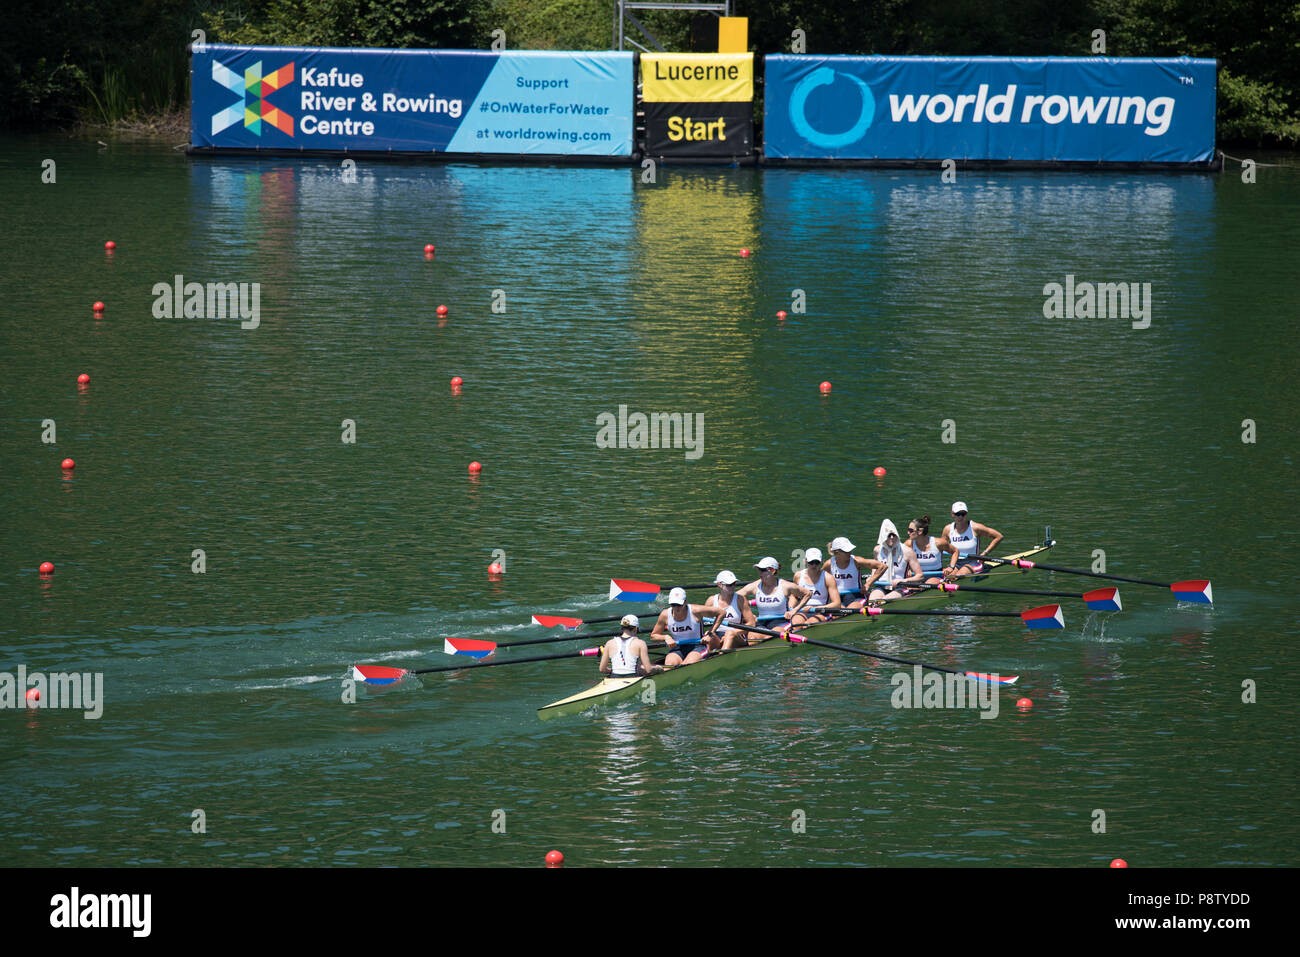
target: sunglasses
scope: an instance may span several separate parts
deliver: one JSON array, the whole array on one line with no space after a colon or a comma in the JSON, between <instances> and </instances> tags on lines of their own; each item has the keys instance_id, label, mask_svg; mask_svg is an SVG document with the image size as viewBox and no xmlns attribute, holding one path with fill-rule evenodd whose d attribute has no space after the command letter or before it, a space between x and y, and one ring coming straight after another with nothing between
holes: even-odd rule
<instances>
[{"instance_id":1,"label":"sunglasses","mask_svg":"<svg viewBox=\"0 0 1300 957\"><path fill-rule=\"evenodd\" d=\"M968 513L965 511L960 511L958 512L953 512L954 516L959 517L965 517Z\"/></svg>"}]
</instances>

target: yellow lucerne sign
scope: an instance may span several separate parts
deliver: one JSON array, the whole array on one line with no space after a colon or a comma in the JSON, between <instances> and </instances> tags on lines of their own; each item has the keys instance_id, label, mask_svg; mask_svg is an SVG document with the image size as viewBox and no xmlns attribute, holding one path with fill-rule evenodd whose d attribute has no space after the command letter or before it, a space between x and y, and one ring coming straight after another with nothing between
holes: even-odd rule
<instances>
[{"instance_id":1,"label":"yellow lucerne sign","mask_svg":"<svg viewBox=\"0 0 1300 957\"><path fill-rule=\"evenodd\" d=\"M709 102L750 102L753 98L753 53L721 54L677 53L641 54L642 86L642 102L704 103Z\"/></svg>"}]
</instances>

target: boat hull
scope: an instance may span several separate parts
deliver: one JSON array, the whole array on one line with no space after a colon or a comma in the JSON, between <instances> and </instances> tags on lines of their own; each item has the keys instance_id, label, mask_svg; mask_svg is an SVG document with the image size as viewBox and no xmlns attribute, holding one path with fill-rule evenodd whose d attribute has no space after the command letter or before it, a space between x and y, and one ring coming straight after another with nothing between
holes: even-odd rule
<instances>
[{"instance_id":1,"label":"boat hull","mask_svg":"<svg viewBox=\"0 0 1300 957\"><path fill-rule=\"evenodd\" d=\"M682 665L657 675L627 678L606 678L581 692L538 709L538 715L543 720L557 716L578 714L598 705L613 704L645 695L656 694L662 689L704 679L723 672L733 671L770 660L788 652L795 646L780 638L763 638L746 647L715 655L690 665Z\"/></svg>"}]
</instances>

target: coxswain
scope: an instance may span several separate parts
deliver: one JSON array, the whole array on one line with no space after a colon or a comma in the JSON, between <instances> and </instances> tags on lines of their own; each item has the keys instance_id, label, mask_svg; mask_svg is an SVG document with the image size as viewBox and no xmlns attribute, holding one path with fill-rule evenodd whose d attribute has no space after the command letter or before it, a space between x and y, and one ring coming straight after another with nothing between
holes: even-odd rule
<instances>
[{"instance_id":1,"label":"coxswain","mask_svg":"<svg viewBox=\"0 0 1300 957\"><path fill-rule=\"evenodd\" d=\"M991 527L969 520L967 504L959 500L952 505L953 521L944 527L943 538L948 541L951 558L947 570L949 576L981 573L984 569L984 564L976 559L977 555L991 553L1004 536ZM981 551L980 538L990 539Z\"/></svg>"},{"instance_id":2,"label":"coxswain","mask_svg":"<svg viewBox=\"0 0 1300 957\"><path fill-rule=\"evenodd\" d=\"M599 666L600 672L612 678L620 678L661 673L664 666L650 664L648 653L648 647L645 641L638 636L639 620L635 614L626 614L621 620L621 635L611 639L604 645Z\"/></svg>"}]
</instances>

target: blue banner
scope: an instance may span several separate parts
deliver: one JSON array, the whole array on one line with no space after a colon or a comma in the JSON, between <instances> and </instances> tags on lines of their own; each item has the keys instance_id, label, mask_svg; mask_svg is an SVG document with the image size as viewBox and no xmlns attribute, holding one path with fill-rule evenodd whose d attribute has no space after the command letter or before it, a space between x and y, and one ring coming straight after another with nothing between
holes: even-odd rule
<instances>
[{"instance_id":1,"label":"blue banner","mask_svg":"<svg viewBox=\"0 0 1300 957\"><path fill-rule=\"evenodd\" d=\"M253 47L195 44L192 49L192 146L242 149L384 151L603 156L630 156L632 151L634 85L632 53L500 52L470 51Z\"/></svg>"},{"instance_id":2,"label":"blue banner","mask_svg":"<svg viewBox=\"0 0 1300 957\"><path fill-rule=\"evenodd\" d=\"M1007 58L805 56L766 56L764 152L766 157L887 160L940 159L1047 162L1199 163L1211 159L1215 147L1216 61L1204 59Z\"/></svg>"}]
</instances>

